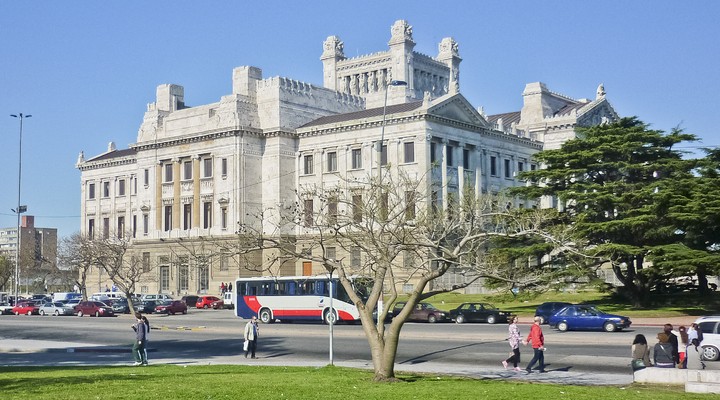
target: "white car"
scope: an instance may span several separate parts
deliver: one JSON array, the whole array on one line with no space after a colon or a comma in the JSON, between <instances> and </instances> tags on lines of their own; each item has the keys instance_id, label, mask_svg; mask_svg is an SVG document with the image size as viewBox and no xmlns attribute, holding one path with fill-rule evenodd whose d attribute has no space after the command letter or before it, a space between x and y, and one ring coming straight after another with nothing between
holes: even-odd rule
<instances>
[{"instance_id":1,"label":"white car","mask_svg":"<svg viewBox=\"0 0 720 400\"><path fill-rule=\"evenodd\" d=\"M2 302L4 303L0 303L0 315L2 315L9 314L7 315L13 314L12 310L13 306L6 302Z\"/></svg>"},{"instance_id":2,"label":"white car","mask_svg":"<svg viewBox=\"0 0 720 400\"><path fill-rule=\"evenodd\" d=\"M701 343L702 355L705 360L714 361L720 359L720 316L707 316L698 318L695 322L699 327L703 334L703 339Z\"/></svg>"}]
</instances>

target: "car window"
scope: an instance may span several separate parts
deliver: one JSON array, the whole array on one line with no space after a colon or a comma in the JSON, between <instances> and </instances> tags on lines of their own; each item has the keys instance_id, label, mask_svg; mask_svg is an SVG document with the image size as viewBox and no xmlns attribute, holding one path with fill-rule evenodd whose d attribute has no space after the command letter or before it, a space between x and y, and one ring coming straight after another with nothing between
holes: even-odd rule
<instances>
[{"instance_id":1,"label":"car window","mask_svg":"<svg viewBox=\"0 0 720 400\"><path fill-rule=\"evenodd\" d=\"M710 334L719 333L716 329L717 322L702 322L698 324L701 331L705 334Z\"/></svg>"},{"instance_id":2,"label":"car window","mask_svg":"<svg viewBox=\"0 0 720 400\"><path fill-rule=\"evenodd\" d=\"M62 307L64 306L63 303L57 302L52 304L56 307Z\"/></svg>"}]
</instances>

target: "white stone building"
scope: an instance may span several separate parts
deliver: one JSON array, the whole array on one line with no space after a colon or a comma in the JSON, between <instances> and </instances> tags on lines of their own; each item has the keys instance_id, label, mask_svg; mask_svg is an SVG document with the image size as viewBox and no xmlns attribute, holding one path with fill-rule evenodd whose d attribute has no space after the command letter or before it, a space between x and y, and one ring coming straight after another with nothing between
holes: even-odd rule
<instances>
[{"instance_id":1,"label":"white stone building","mask_svg":"<svg viewBox=\"0 0 720 400\"><path fill-rule=\"evenodd\" d=\"M81 152L77 165L81 172L81 232L90 235L132 235L135 246L149 265L157 266L156 278L141 285L141 292L164 292L174 294L216 292L220 284L251 273L225 259L191 270L180 252L167 244L174 241L233 235L239 224L258 223L247 219L261 210L296 199L296 190L306 185L332 185L339 179L369 176L378 165L377 144L384 133L382 160L417 175L430 171L432 162L440 163L426 178L442 190L437 199L446 205L448 197L469 185L478 192L495 193L506 187L522 184L515 173L536 167L531 156L545 146L555 147L574 134L575 127L618 118L600 90L595 101L575 100L548 91L540 82L526 86L522 111L489 117L474 107L460 93L458 44L450 37L442 40L435 58L415 52L411 27L403 20L392 25L388 51L347 59L343 53L343 43L334 35L323 43L323 87L280 77L264 78L259 67L238 67L233 70L231 94L221 97L220 102L192 107L185 106L183 86L159 85L155 102L148 105L136 142L120 151L111 143L106 153L86 159ZM320 267L300 261L283 269L286 274L320 273ZM389 80L404 81L407 86L388 86ZM88 280L104 286L102 274Z\"/></svg>"}]
</instances>

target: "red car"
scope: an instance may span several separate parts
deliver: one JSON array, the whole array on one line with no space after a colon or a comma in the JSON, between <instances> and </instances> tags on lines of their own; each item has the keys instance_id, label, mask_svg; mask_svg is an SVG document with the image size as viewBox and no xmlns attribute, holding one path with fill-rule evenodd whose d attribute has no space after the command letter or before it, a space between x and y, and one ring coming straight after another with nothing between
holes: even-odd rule
<instances>
[{"instance_id":1,"label":"red car","mask_svg":"<svg viewBox=\"0 0 720 400\"><path fill-rule=\"evenodd\" d=\"M221 299L211 303L210 307L214 309L223 309L224 307L224 301Z\"/></svg>"},{"instance_id":2,"label":"red car","mask_svg":"<svg viewBox=\"0 0 720 400\"><path fill-rule=\"evenodd\" d=\"M212 303L218 301L222 300L221 299L215 296L208 295L204 295L199 297L196 303L196 308L202 308L206 309L210 307L211 307Z\"/></svg>"},{"instance_id":3,"label":"red car","mask_svg":"<svg viewBox=\"0 0 720 400\"><path fill-rule=\"evenodd\" d=\"M25 314L30 315L35 314L39 314L39 307L36 303L32 302L24 301L26 302L20 302L12 308L12 312L16 315Z\"/></svg>"},{"instance_id":4,"label":"red car","mask_svg":"<svg viewBox=\"0 0 720 400\"><path fill-rule=\"evenodd\" d=\"M81 317L84 315L97 316L95 317L106 316L115 316L113 309L102 302L98 301L83 301L78 304L74 309L77 316Z\"/></svg>"},{"instance_id":5,"label":"red car","mask_svg":"<svg viewBox=\"0 0 720 400\"><path fill-rule=\"evenodd\" d=\"M154 312L157 313L165 313L171 315L178 313L187 314L187 306L184 301L178 300L174 300L172 301L165 301L161 303L156 306Z\"/></svg>"}]
</instances>

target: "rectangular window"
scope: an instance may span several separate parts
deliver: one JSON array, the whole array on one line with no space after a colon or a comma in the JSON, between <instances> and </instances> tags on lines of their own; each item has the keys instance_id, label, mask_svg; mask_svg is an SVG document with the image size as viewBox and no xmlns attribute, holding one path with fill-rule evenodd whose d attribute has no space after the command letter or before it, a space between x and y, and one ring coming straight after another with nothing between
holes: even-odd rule
<instances>
[{"instance_id":1,"label":"rectangular window","mask_svg":"<svg viewBox=\"0 0 720 400\"><path fill-rule=\"evenodd\" d=\"M305 199L304 202L303 219L305 228L306 227L311 227L313 223L313 200L311 199Z\"/></svg>"},{"instance_id":2,"label":"rectangular window","mask_svg":"<svg viewBox=\"0 0 720 400\"><path fill-rule=\"evenodd\" d=\"M137 233L137 217L138 216L134 215L132 217L132 237L135 238Z\"/></svg>"},{"instance_id":3,"label":"rectangular window","mask_svg":"<svg viewBox=\"0 0 720 400\"><path fill-rule=\"evenodd\" d=\"M406 206L405 211L405 220L414 220L416 216L415 191L405 191L405 202Z\"/></svg>"},{"instance_id":4,"label":"rectangular window","mask_svg":"<svg viewBox=\"0 0 720 400\"><path fill-rule=\"evenodd\" d=\"M470 151L467 149L463 149L463 168L466 170L470 169Z\"/></svg>"},{"instance_id":5,"label":"rectangular window","mask_svg":"<svg viewBox=\"0 0 720 400\"><path fill-rule=\"evenodd\" d=\"M222 177L226 177L228 173L228 162L227 158L222 158L221 161L221 173Z\"/></svg>"},{"instance_id":6,"label":"rectangular window","mask_svg":"<svg viewBox=\"0 0 720 400\"><path fill-rule=\"evenodd\" d=\"M125 220L124 216L119 216L117 219L117 236L120 240L124 237L125 229Z\"/></svg>"},{"instance_id":7,"label":"rectangular window","mask_svg":"<svg viewBox=\"0 0 720 400\"><path fill-rule=\"evenodd\" d=\"M337 152L331 152L327 153L327 172L336 172L337 170Z\"/></svg>"},{"instance_id":8,"label":"rectangular window","mask_svg":"<svg viewBox=\"0 0 720 400\"><path fill-rule=\"evenodd\" d=\"M333 260L337 259L336 258L336 248L334 247L326 247L326 259Z\"/></svg>"},{"instance_id":9,"label":"rectangular window","mask_svg":"<svg viewBox=\"0 0 720 400\"><path fill-rule=\"evenodd\" d=\"M414 151L415 143L413 142L405 142L403 145L404 158L404 162L407 163L412 163L415 161L414 156Z\"/></svg>"},{"instance_id":10,"label":"rectangular window","mask_svg":"<svg viewBox=\"0 0 720 400\"><path fill-rule=\"evenodd\" d=\"M143 233L144 235L148 235L149 231L149 215L147 214L143 214Z\"/></svg>"},{"instance_id":11,"label":"rectangular window","mask_svg":"<svg viewBox=\"0 0 720 400\"><path fill-rule=\"evenodd\" d=\"M313 174L313 156L311 155L305 155L304 158L304 167L303 171L305 175Z\"/></svg>"},{"instance_id":12,"label":"rectangular window","mask_svg":"<svg viewBox=\"0 0 720 400\"><path fill-rule=\"evenodd\" d=\"M160 269L160 291L168 291L170 287L169 283L170 281L170 275L169 266L161 266Z\"/></svg>"},{"instance_id":13,"label":"rectangular window","mask_svg":"<svg viewBox=\"0 0 720 400\"><path fill-rule=\"evenodd\" d=\"M354 268L360 267L361 261L361 252L360 248L354 246L351 250L351 267L356 267Z\"/></svg>"},{"instance_id":14,"label":"rectangular window","mask_svg":"<svg viewBox=\"0 0 720 400\"><path fill-rule=\"evenodd\" d=\"M192 180L193 178L193 173L192 175L193 168L192 161L190 160L185 160L187 161L183 161L182 166L183 164L183 180Z\"/></svg>"},{"instance_id":15,"label":"rectangular window","mask_svg":"<svg viewBox=\"0 0 720 400\"><path fill-rule=\"evenodd\" d=\"M518 161L518 172L523 172L524 170L524 164L521 160L519 163Z\"/></svg>"},{"instance_id":16,"label":"rectangular window","mask_svg":"<svg viewBox=\"0 0 720 400\"><path fill-rule=\"evenodd\" d=\"M535 164L531 164L531 171L535 171L536 170L536 166Z\"/></svg>"},{"instance_id":17,"label":"rectangular window","mask_svg":"<svg viewBox=\"0 0 720 400\"><path fill-rule=\"evenodd\" d=\"M120 179L118 182L118 196L125 196L125 179Z\"/></svg>"},{"instance_id":18,"label":"rectangular window","mask_svg":"<svg viewBox=\"0 0 720 400\"><path fill-rule=\"evenodd\" d=\"M165 219L164 224L164 231L168 231L172 230L172 206L169 205L164 207L164 215Z\"/></svg>"},{"instance_id":19,"label":"rectangular window","mask_svg":"<svg viewBox=\"0 0 720 400\"><path fill-rule=\"evenodd\" d=\"M330 226L334 226L337 222L338 212L338 199L333 197L330 197L328 203L328 223Z\"/></svg>"},{"instance_id":20,"label":"rectangular window","mask_svg":"<svg viewBox=\"0 0 720 400\"><path fill-rule=\"evenodd\" d=\"M143 180L144 186L149 186L149 178L150 174L149 169L144 169Z\"/></svg>"},{"instance_id":21,"label":"rectangular window","mask_svg":"<svg viewBox=\"0 0 720 400\"><path fill-rule=\"evenodd\" d=\"M188 264L189 258L186 256L179 258L178 273L178 291L187 291L189 288L189 266Z\"/></svg>"},{"instance_id":22,"label":"rectangular window","mask_svg":"<svg viewBox=\"0 0 720 400\"><path fill-rule=\"evenodd\" d=\"M383 166L387 165L388 159L387 149L387 145L383 144L381 147L381 165Z\"/></svg>"},{"instance_id":23,"label":"rectangular window","mask_svg":"<svg viewBox=\"0 0 720 400\"><path fill-rule=\"evenodd\" d=\"M360 148L356 148L358 149L352 149L351 152L351 163L352 169L361 169L362 167L362 153Z\"/></svg>"},{"instance_id":24,"label":"rectangular window","mask_svg":"<svg viewBox=\"0 0 720 400\"><path fill-rule=\"evenodd\" d=\"M88 199L95 199L95 185L94 183L90 183L88 186Z\"/></svg>"},{"instance_id":25,"label":"rectangular window","mask_svg":"<svg viewBox=\"0 0 720 400\"><path fill-rule=\"evenodd\" d=\"M201 265L198 269L198 288L201 293L206 293L209 288L209 269L207 265Z\"/></svg>"},{"instance_id":26,"label":"rectangular window","mask_svg":"<svg viewBox=\"0 0 720 400\"><path fill-rule=\"evenodd\" d=\"M220 258L220 265L219 267L220 271L227 271L229 268L229 257L226 255L222 255Z\"/></svg>"},{"instance_id":27,"label":"rectangular window","mask_svg":"<svg viewBox=\"0 0 720 400\"><path fill-rule=\"evenodd\" d=\"M149 272L150 270L150 252L143 252L142 257L142 268L143 272Z\"/></svg>"},{"instance_id":28,"label":"rectangular window","mask_svg":"<svg viewBox=\"0 0 720 400\"><path fill-rule=\"evenodd\" d=\"M103 239L109 239L110 227L110 225L109 218L103 218Z\"/></svg>"},{"instance_id":29,"label":"rectangular window","mask_svg":"<svg viewBox=\"0 0 720 400\"><path fill-rule=\"evenodd\" d=\"M510 178L512 173L511 168L511 160L507 159L504 159L504 174L505 178Z\"/></svg>"},{"instance_id":30,"label":"rectangular window","mask_svg":"<svg viewBox=\"0 0 720 400\"><path fill-rule=\"evenodd\" d=\"M495 156L491 156L490 159L490 175L493 176L497 176L497 159Z\"/></svg>"},{"instance_id":31,"label":"rectangular window","mask_svg":"<svg viewBox=\"0 0 720 400\"><path fill-rule=\"evenodd\" d=\"M212 203L210 202L204 202L203 205L203 227L204 229L208 229L211 227L212 223Z\"/></svg>"},{"instance_id":32,"label":"rectangular window","mask_svg":"<svg viewBox=\"0 0 720 400\"><path fill-rule=\"evenodd\" d=\"M191 220L192 215L191 214L192 204L184 204L183 207L183 230L187 230L191 229L192 219Z\"/></svg>"},{"instance_id":33,"label":"rectangular window","mask_svg":"<svg viewBox=\"0 0 720 400\"><path fill-rule=\"evenodd\" d=\"M172 163L167 163L163 165L164 171L164 182L168 183L173 181L173 167Z\"/></svg>"},{"instance_id":34,"label":"rectangular window","mask_svg":"<svg viewBox=\"0 0 720 400\"><path fill-rule=\"evenodd\" d=\"M436 143L431 143L430 146L430 159L431 163L435 163L437 161L436 152Z\"/></svg>"},{"instance_id":35,"label":"rectangular window","mask_svg":"<svg viewBox=\"0 0 720 400\"><path fill-rule=\"evenodd\" d=\"M205 178L209 178L213 176L213 171L212 158L204 158L203 161L203 177Z\"/></svg>"},{"instance_id":36,"label":"rectangular window","mask_svg":"<svg viewBox=\"0 0 720 400\"><path fill-rule=\"evenodd\" d=\"M221 208L221 228L223 229L227 229L228 225L228 213L227 208Z\"/></svg>"},{"instance_id":37,"label":"rectangular window","mask_svg":"<svg viewBox=\"0 0 720 400\"><path fill-rule=\"evenodd\" d=\"M87 234L90 239L93 239L94 235L95 225L95 220L91 218L91 219L88 220L88 230Z\"/></svg>"},{"instance_id":38,"label":"rectangular window","mask_svg":"<svg viewBox=\"0 0 720 400\"><path fill-rule=\"evenodd\" d=\"M448 145L447 147L446 145L446 154L447 166L454 166L454 159L453 154L454 156L454 147Z\"/></svg>"},{"instance_id":39,"label":"rectangular window","mask_svg":"<svg viewBox=\"0 0 720 400\"><path fill-rule=\"evenodd\" d=\"M352 197L353 213L353 221L357 223L362 222L363 216L363 209L362 196L360 195L353 195Z\"/></svg>"},{"instance_id":40,"label":"rectangular window","mask_svg":"<svg viewBox=\"0 0 720 400\"><path fill-rule=\"evenodd\" d=\"M134 176L130 179L132 179L132 194L137 194L137 183L138 181L137 176Z\"/></svg>"},{"instance_id":41,"label":"rectangular window","mask_svg":"<svg viewBox=\"0 0 720 400\"><path fill-rule=\"evenodd\" d=\"M103 181L103 197L107 198L108 197L110 196L110 183L109 181L105 181L104 183Z\"/></svg>"}]
</instances>

